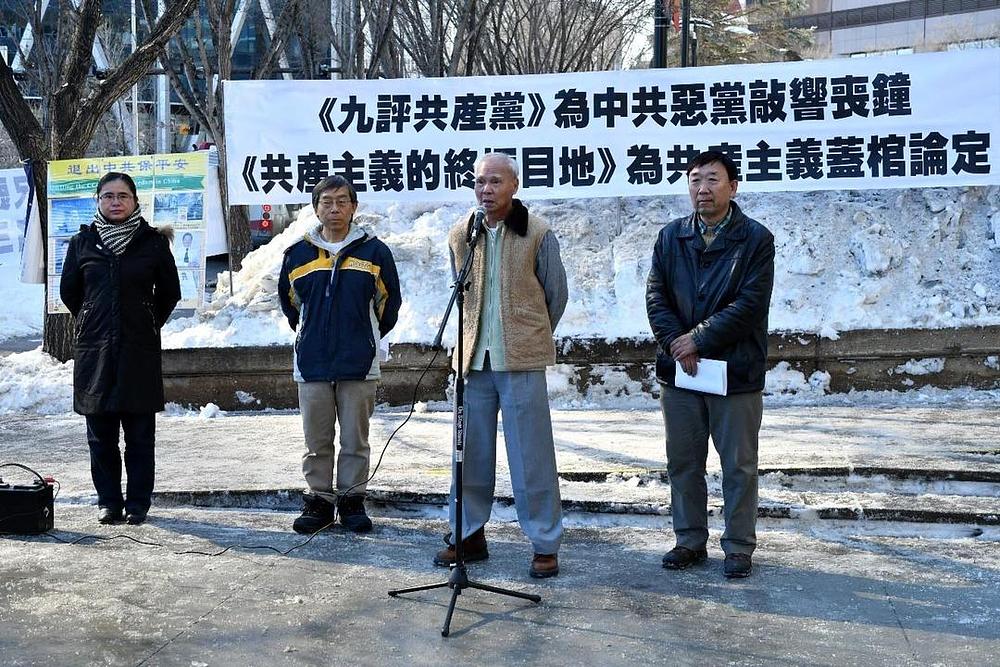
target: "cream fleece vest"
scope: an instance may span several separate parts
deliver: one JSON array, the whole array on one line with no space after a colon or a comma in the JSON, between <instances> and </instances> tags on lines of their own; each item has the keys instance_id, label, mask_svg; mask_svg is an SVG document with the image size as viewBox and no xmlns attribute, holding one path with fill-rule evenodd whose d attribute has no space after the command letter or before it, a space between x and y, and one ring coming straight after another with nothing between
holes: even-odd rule
<instances>
[{"instance_id":1,"label":"cream fleece vest","mask_svg":"<svg viewBox=\"0 0 1000 667\"><path fill-rule=\"evenodd\" d=\"M536 276L535 269L537 253L548 226L537 217L529 213L527 234L523 237L508 228L503 235L501 251L500 282L500 314L506 371L540 370L555 363L555 344L543 288ZM483 302L486 268L481 241L473 260L470 275L471 287L465 298L463 337L463 370L467 374L478 338L480 314ZM468 251L466 236L468 217L463 217L449 232L449 243L454 259L456 272L461 269Z\"/></svg>"}]
</instances>

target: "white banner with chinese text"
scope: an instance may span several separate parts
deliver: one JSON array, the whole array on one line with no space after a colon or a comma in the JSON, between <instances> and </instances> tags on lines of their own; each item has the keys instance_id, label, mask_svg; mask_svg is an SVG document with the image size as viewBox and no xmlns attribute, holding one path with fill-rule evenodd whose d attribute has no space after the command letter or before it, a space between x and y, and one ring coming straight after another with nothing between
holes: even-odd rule
<instances>
[{"instance_id":1,"label":"white banner with chinese text","mask_svg":"<svg viewBox=\"0 0 1000 667\"><path fill-rule=\"evenodd\" d=\"M11 255L15 260L19 260L21 251L24 244L26 217L29 199L30 185L24 168L17 168L0 170L0 256Z\"/></svg>"},{"instance_id":2,"label":"white banner with chinese text","mask_svg":"<svg viewBox=\"0 0 1000 667\"><path fill-rule=\"evenodd\" d=\"M928 54L695 68L469 78L326 81L227 81L225 87L230 201L241 204L308 202L312 186L326 175L341 174L353 182L364 200L469 201L475 158L489 151L507 151L519 161L522 199L683 194L685 166L696 153L713 148L729 154L739 165L742 191L817 190L1000 184L1000 48Z\"/></svg>"}]
</instances>

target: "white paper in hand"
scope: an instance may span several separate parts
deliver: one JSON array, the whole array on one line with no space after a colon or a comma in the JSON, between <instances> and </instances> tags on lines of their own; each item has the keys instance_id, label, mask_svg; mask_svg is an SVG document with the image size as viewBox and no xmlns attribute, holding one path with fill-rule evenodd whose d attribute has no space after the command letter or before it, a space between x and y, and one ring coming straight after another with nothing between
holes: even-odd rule
<instances>
[{"instance_id":1,"label":"white paper in hand","mask_svg":"<svg viewBox=\"0 0 1000 667\"><path fill-rule=\"evenodd\" d=\"M675 387L719 395L727 396L727 362L718 360L706 359L699 359L696 375L692 376L685 373L680 363L675 361Z\"/></svg>"}]
</instances>

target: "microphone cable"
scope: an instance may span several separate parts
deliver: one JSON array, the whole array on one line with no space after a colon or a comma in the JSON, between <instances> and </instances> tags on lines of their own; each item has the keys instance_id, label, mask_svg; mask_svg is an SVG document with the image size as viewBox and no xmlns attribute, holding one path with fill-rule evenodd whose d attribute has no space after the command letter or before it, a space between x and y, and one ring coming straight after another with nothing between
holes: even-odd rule
<instances>
[{"instance_id":1,"label":"microphone cable","mask_svg":"<svg viewBox=\"0 0 1000 667\"><path fill-rule=\"evenodd\" d=\"M433 366L443 348L435 345L432 357L420 375L414 387L413 393L406 417L392 432L384 444L374 467L367 479L352 486L338 495L346 496L354 489L372 481L377 474L389 445L398 433L410 420L414 414L420 387L427 374ZM220 556L234 549L257 550L268 550L284 556L309 544L316 536L336 523L337 514L336 509L333 520L309 534L306 539L286 549L280 549L271 545L252 545L237 543L213 552L192 549L180 551L172 551L172 555L201 555L209 557ZM142 540L126 534L119 534L108 536L86 534L71 540L65 539L50 531L33 535L0 532L0 538L19 537L48 537L67 545L74 545L90 540L97 542L124 539L142 545L170 549L167 545L153 541Z\"/></svg>"}]
</instances>

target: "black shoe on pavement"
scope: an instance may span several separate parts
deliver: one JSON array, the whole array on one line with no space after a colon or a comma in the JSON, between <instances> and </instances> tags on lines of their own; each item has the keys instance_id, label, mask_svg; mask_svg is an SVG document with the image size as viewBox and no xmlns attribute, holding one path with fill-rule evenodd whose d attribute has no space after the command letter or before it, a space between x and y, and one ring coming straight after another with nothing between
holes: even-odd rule
<instances>
[{"instance_id":1,"label":"black shoe on pavement","mask_svg":"<svg viewBox=\"0 0 1000 667\"><path fill-rule=\"evenodd\" d=\"M373 527L373 523L366 513L364 505L364 494L340 496L337 507L340 522L347 530L357 533L362 533L371 531Z\"/></svg>"},{"instance_id":2,"label":"black shoe on pavement","mask_svg":"<svg viewBox=\"0 0 1000 667\"><path fill-rule=\"evenodd\" d=\"M750 576L752 569L752 560L750 554L736 553L726 555L724 562L724 576L727 578L744 578Z\"/></svg>"},{"instance_id":3,"label":"black shoe on pavement","mask_svg":"<svg viewBox=\"0 0 1000 667\"><path fill-rule=\"evenodd\" d=\"M683 570L695 564L703 562L707 559L707 552L705 549L693 550L680 546L676 546L664 555L662 561L663 568L677 570Z\"/></svg>"},{"instance_id":4,"label":"black shoe on pavement","mask_svg":"<svg viewBox=\"0 0 1000 667\"><path fill-rule=\"evenodd\" d=\"M139 525L145 522L147 518L147 513L140 511L133 512L127 512L125 518L125 522L130 525Z\"/></svg>"},{"instance_id":5,"label":"black shoe on pavement","mask_svg":"<svg viewBox=\"0 0 1000 667\"><path fill-rule=\"evenodd\" d=\"M335 508L333 504L318 496L310 494L303 494L304 504L302 513L293 523L293 531L303 534L312 534L333 524L335 520Z\"/></svg>"},{"instance_id":6,"label":"black shoe on pavement","mask_svg":"<svg viewBox=\"0 0 1000 667\"><path fill-rule=\"evenodd\" d=\"M486 560L489 556L484 528L481 528L462 541L463 553L463 562L468 563ZM450 533L443 538L448 547L437 552L433 559L433 564L442 567L449 567L455 564L457 560L457 554L455 546L451 544L452 535Z\"/></svg>"},{"instance_id":7,"label":"black shoe on pavement","mask_svg":"<svg viewBox=\"0 0 1000 667\"><path fill-rule=\"evenodd\" d=\"M100 524L109 525L122 522L125 518L121 509L114 509L106 507L99 507L98 521Z\"/></svg>"}]
</instances>

